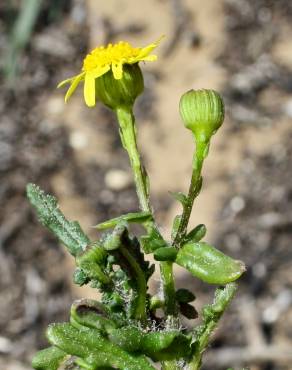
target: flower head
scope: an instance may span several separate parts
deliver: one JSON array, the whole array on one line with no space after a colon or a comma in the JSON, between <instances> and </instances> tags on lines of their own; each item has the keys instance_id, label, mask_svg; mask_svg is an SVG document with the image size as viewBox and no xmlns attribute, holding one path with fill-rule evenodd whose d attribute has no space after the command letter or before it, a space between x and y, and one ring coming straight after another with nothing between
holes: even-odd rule
<instances>
[{"instance_id":1,"label":"flower head","mask_svg":"<svg viewBox=\"0 0 292 370\"><path fill-rule=\"evenodd\" d=\"M95 83L96 79L104 75L108 72L112 73L114 80L121 80L123 77L123 72L124 65L132 65L142 61L155 61L158 57L155 55L150 55L151 51L157 47L162 37L155 42L143 48L136 48L132 46L127 42L121 41L116 44L108 44L106 47L102 46L96 48L89 53L85 58L83 62L82 72L81 73L59 83L58 88L63 86L68 83L70 86L65 96L65 102L67 102L81 81L84 81L84 98L87 106L91 107L95 105L96 96L95 91Z\"/></svg>"},{"instance_id":2,"label":"flower head","mask_svg":"<svg viewBox=\"0 0 292 370\"><path fill-rule=\"evenodd\" d=\"M224 104L222 98L215 90L200 89L202 90L191 90L182 95L180 102L180 113L186 128L190 129L194 133L196 141L203 141L207 142L210 140L211 136L215 134L222 124L224 119Z\"/></svg>"}]
</instances>

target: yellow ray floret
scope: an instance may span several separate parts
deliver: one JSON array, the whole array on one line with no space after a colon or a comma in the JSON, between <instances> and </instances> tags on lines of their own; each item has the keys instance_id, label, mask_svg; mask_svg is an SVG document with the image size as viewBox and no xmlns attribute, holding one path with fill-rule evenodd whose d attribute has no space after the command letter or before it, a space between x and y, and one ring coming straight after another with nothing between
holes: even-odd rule
<instances>
[{"instance_id":1,"label":"yellow ray floret","mask_svg":"<svg viewBox=\"0 0 292 370\"><path fill-rule=\"evenodd\" d=\"M134 64L143 61L155 61L158 57L155 55L150 55L151 51L156 48L163 37L143 48L136 48L132 46L127 42L121 41L116 44L108 44L106 47L102 46L96 48L89 53L85 58L83 62L82 72L79 74L63 81L59 83L58 88L63 86L66 84L71 84L65 96L65 102L67 102L81 81L84 81L84 98L87 105L91 107L95 105L95 79L103 75L111 69L115 79L118 80L123 77L123 64Z\"/></svg>"}]
</instances>

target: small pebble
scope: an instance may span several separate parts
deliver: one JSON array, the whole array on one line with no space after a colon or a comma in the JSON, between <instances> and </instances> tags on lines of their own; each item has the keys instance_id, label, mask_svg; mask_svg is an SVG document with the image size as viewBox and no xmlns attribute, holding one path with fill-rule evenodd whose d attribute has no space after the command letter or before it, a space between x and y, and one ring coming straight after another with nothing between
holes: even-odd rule
<instances>
[{"instance_id":1,"label":"small pebble","mask_svg":"<svg viewBox=\"0 0 292 370\"><path fill-rule=\"evenodd\" d=\"M88 139L86 135L80 131L74 131L70 134L69 141L72 148L78 150L83 149L87 146L88 142Z\"/></svg>"},{"instance_id":2,"label":"small pebble","mask_svg":"<svg viewBox=\"0 0 292 370\"><path fill-rule=\"evenodd\" d=\"M126 188L130 185L132 181L131 177L129 173L125 171L117 169L112 169L107 172L105 176L105 183L110 189L118 191Z\"/></svg>"}]
</instances>

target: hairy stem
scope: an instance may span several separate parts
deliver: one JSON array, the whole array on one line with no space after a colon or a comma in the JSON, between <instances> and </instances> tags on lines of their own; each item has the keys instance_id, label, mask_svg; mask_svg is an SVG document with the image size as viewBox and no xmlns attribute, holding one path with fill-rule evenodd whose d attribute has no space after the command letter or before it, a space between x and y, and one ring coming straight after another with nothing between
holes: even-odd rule
<instances>
[{"instance_id":1,"label":"hairy stem","mask_svg":"<svg viewBox=\"0 0 292 370\"><path fill-rule=\"evenodd\" d=\"M132 110L126 107L120 107L116 109L117 116L120 126L120 134L123 145L129 156L132 169L133 170L136 189L141 209L152 213L149 201L149 197L148 180L147 175L141 161L137 145L136 134L135 119ZM162 262L160 264L160 269L162 280L165 305L165 313L168 315L172 315L176 313L175 290L172 267L172 263ZM148 222L149 230L154 227L157 231L159 233L158 229L153 220Z\"/></svg>"},{"instance_id":2,"label":"hairy stem","mask_svg":"<svg viewBox=\"0 0 292 370\"><path fill-rule=\"evenodd\" d=\"M183 211L181 219L178 228L177 232L173 240L173 245L179 247L181 241L182 241L186 234L190 216L195 198L197 197L201 189L201 184L202 180L201 173L204 160L208 153L209 143L197 141L196 148L193 159L192 172L192 176L187 198L185 203L183 206Z\"/></svg>"}]
</instances>

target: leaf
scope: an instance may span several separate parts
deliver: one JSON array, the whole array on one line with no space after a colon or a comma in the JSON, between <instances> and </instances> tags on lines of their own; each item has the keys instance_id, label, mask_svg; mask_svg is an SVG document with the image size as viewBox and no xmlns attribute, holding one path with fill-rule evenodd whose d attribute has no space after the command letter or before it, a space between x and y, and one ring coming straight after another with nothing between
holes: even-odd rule
<instances>
[{"instance_id":1,"label":"leaf","mask_svg":"<svg viewBox=\"0 0 292 370\"><path fill-rule=\"evenodd\" d=\"M176 215L173 221L172 229L171 234L171 238L174 239L178 231L179 226L181 221L182 215Z\"/></svg>"},{"instance_id":2,"label":"leaf","mask_svg":"<svg viewBox=\"0 0 292 370\"><path fill-rule=\"evenodd\" d=\"M184 239L184 240L185 243L190 242L194 242L192 243L198 242L206 235L206 231L207 231L206 227L204 224L200 224L198 225L188 233Z\"/></svg>"},{"instance_id":3,"label":"leaf","mask_svg":"<svg viewBox=\"0 0 292 370\"><path fill-rule=\"evenodd\" d=\"M136 352L140 350L143 336L143 332L136 327L130 326L129 327L125 327L118 329L112 330L109 334L109 340L118 346L125 350L129 352Z\"/></svg>"},{"instance_id":4,"label":"leaf","mask_svg":"<svg viewBox=\"0 0 292 370\"><path fill-rule=\"evenodd\" d=\"M245 266L243 262L231 258L207 243L200 242L198 243L192 243L186 244L180 249L176 259L176 263L188 270L193 275L205 282L212 284L224 285L230 282L237 280L245 270Z\"/></svg>"},{"instance_id":5,"label":"leaf","mask_svg":"<svg viewBox=\"0 0 292 370\"><path fill-rule=\"evenodd\" d=\"M85 251L83 251L77 255L76 260L76 264L83 272L89 281L96 280L105 285L111 284L111 280L108 275L104 271L107 257L108 253L104 250L102 246L96 242L87 246Z\"/></svg>"},{"instance_id":6,"label":"leaf","mask_svg":"<svg viewBox=\"0 0 292 370\"><path fill-rule=\"evenodd\" d=\"M93 227L99 229L97 230L102 230L115 227L116 226L122 222L137 223L143 223L153 219L152 213L148 212L139 212L135 213L131 213L125 214L120 216L103 222Z\"/></svg>"},{"instance_id":7,"label":"leaf","mask_svg":"<svg viewBox=\"0 0 292 370\"><path fill-rule=\"evenodd\" d=\"M55 197L47 194L36 185L34 184L27 184L27 196L30 202L36 210L40 222L56 235L59 240L67 247L70 253L74 256L79 252L85 249L90 242L89 238L85 234L77 221L68 221L60 210Z\"/></svg>"},{"instance_id":8,"label":"leaf","mask_svg":"<svg viewBox=\"0 0 292 370\"><path fill-rule=\"evenodd\" d=\"M160 261L170 261L172 262L176 260L176 258L178 251L175 247L161 247L163 248L159 248L154 251L154 256L155 260Z\"/></svg>"},{"instance_id":9,"label":"leaf","mask_svg":"<svg viewBox=\"0 0 292 370\"><path fill-rule=\"evenodd\" d=\"M90 299L81 299L76 301L75 301L71 307L71 316L70 320L72 325L78 329L82 326L85 326L90 328L94 328L98 330L103 333L107 333L107 332L116 328L116 323L108 318L108 310L104 305L97 301Z\"/></svg>"},{"instance_id":10,"label":"leaf","mask_svg":"<svg viewBox=\"0 0 292 370\"><path fill-rule=\"evenodd\" d=\"M139 238L140 243L143 249L146 254L154 252L156 249L167 246L167 244L159 233L155 228L152 228L148 234L144 235Z\"/></svg>"},{"instance_id":11,"label":"leaf","mask_svg":"<svg viewBox=\"0 0 292 370\"><path fill-rule=\"evenodd\" d=\"M142 352L151 358L155 361L163 361L175 359L178 359L182 357L187 357L191 351L190 344L191 339L184 335L178 330L172 330L174 331L156 332L152 332L144 335L142 340L141 347Z\"/></svg>"},{"instance_id":12,"label":"leaf","mask_svg":"<svg viewBox=\"0 0 292 370\"><path fill-rule=\"evenodd\" d=\"M50 347L36 353L36 354L33 358L32 363L32 367L37 370L58 370L60 366L68 356L67 353L56 347Z\"/></svg>"},{"instance_id":13,"label":"leaf","mask_svg":"<svg viewBox=\"0 0 292 370\"><path fill-rule=\"evenodd\" d=\"M111 367L123 370L155 370L153 367L144 356L137 356L131 355L102 336L98 330L91 328L77 329L68 323L63 323L61 324L53 324L49 326L47 333L48 338L51 343L67 353L79 357L89 364L89 368Z\"/></svg>"},{"instance_id":14,"label":"leaf","mask_svg":"<svg viewBox=\"0 0 292 370\"><path fill-rule=\"evenodd\" d=\"M103 240L102 245L103 243L103 248L108 251L112 251L118 249L123 244L123 240L128 239L128 233L127 224L123 221L121 221L121 222L117 224L112 232L108 233L107 234Z\"/></svg>"},{"instance_id":15,"label":"leaf","mask_svg":"<svg viewBox=\"0 0 292 370\"><path fill-rule=\"evenodd\" d=\"M215 293L215 297L213 303L203 306L202 313L202 324L194 329L193 334L192 344L191 345L193 358L197 359L200 364L202 355L210 341L210 337L214 332L222 315L232 300L235 294L237 289L237 285L234 281L230 283L226 284L226 286L217 288Z\"/></svg>"},{"instance_id":16,"label":"leaf","mask_svg":"<svg viewBox=\"0 0 292 370\"><path fill-rule=\"evenodd\" d=\"M188 198L184 193L180 192L169 192L172 197L176 200L179 201L184 207L188 202Z\"/></svg>"}]
</instances>

